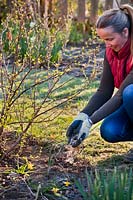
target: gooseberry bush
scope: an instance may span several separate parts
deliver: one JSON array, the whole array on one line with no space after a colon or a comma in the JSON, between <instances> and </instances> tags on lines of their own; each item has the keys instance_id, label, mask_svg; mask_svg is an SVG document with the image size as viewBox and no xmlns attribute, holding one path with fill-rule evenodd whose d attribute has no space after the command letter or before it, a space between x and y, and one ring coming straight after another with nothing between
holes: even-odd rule
<instances>
[{"instance_id":1,"label":"gooseberry bush","mask_svg":"<svg viewBox=\"0 0 133 200\"><path fill-rule=\"evenodd\" d=\"M8 14L5 20L1 24L0 57L0 110L1 108L0 117L0 134L1 150L0 148L1 159L10 154L18 146L29 129L34 124L45 122L47 123L56 117L60 114L56 108L66 103L82 91L86 85L87 81L84 82L80 88L74 90L68 96L68 93L57 98L55 94L57 94L59 89L65 88L70 81L72 81L73 77L64 80L63 77L71 70L71 66L65 66L62 71L59 68L62 58L62 53L68 41L69 35L69 31L71 24L71 19L66 19L64 24L60 23L60 19L55 18L52 15L52 21L48 16L43 18L39 15L37 1L30 3L18 1L15 1L11 13ZM17 137L14 143L9 147L5 132L9 131L17 133Z\"/></svg>"}]
</instances>

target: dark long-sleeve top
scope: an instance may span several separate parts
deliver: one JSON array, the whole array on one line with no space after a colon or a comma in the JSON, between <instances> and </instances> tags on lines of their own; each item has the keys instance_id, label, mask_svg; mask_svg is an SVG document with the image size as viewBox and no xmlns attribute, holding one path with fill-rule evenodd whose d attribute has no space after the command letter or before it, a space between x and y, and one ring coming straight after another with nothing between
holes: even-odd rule
<instances>
[{"instance_id":1,"label":"dark long-sleeve top","mask_svg":"<svg viewBox=\"0 0 133 200\"><path fill-rule=\"evenodd\" d=\"M102 74L100 83L99 87L96 92L91 98L89 102L85 108L81 111L83 112L89 115L89 116L93 123L94 124L98 122L106 117L110 114L117 110L122 104L122 95L124 88L128 86L129 84L133 84L133 68L130 72L125 78L122 83L120 87L114 95L114 91L115 88L114 83L114 78L109 64L105 55L104 62L103 72Z\"/></svg>"}]
</instances>

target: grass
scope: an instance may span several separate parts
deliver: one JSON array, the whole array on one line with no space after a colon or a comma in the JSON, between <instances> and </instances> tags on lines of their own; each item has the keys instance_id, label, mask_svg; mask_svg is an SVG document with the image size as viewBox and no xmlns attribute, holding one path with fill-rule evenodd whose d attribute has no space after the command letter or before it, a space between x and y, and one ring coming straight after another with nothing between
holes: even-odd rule
<instances>
[{"instance_id":1,"label":"grass","mask_svg":"<svg viewBox=\"0 0 133 200\"><path fill-rule=\"evenodd\" d=\"M57 143L67 138L65 136L66 130L67 128L73 119L82 108L87 104L88 100L93 93L95 92L96 88L97 85L98 87L98 81L96 81L93 83L89 86L88 85L89 89L84 90L82 93L77 96L72 100L65 105L63 105L57 108L57 112L61 112L61 115L50 122L50 121L47 123L43 123L35 125L32 126L30 131L35 137L40 138L45 140L46 138L46 136L48 140L54 136L54 137L59 139L55 140ZM59 100L67 97L75 91L79 89L84 82L85 80L82 78L74 78L69 82L62 88L55 92L52 96L57 99ZM43 85L40 87L39 85L38 92L38 97L39 99L42 98L42 97L47 90L47 85ZM59 84L64 82L70 79L72 77L68 75L66 75L62 77ZM44 130L47 130L47 132L45 135Z\"/></svg>"},{"instance_id":2,"label":"grass","mask_svg":"<svg viewBox=\"0 0 133 200\"><path fill-rule=\"evenodd\" d=\"M36 138L41 141L44 140L50 141L51 139L54 143L58 143L63 142L65 145L67 141L66 136L66 132L67 128L70 124L74 118L87 103L96 90L99 84L99 81L93 81L86 89L82 91L82 93L77 96L72 100L65 105L60 106L55 109L55 113L62 113L58 117L51 121L43 123L37 124L33 124L29 130L28 134L32 134ZM100 123L94 126L91 133L90 137L84 141L83 146L84 147L82 153L77 156L84 157L89 160L92 165L96 165L104 160L103 165L107 165L104 163L110 163L114 162L114 166L116 163L112 157L116 156L115 160L120 160L119 156L127 151L130 147L130 142L124 143L110 144L106 142L100 137L99 130ZM82 77L73 77L67 74L61 78L58 85L68 81L64 86L60 88L52 94L51 98L56 98L59 102L61 98L62 99L67 97L76 90L78 90L84 84L86 80ZM27 78L25 84L27 88L33 81L36 74L36 78L39 79L45 78L47 75L45 70L39 70L37 73L31 72ZM45 94L47 93L48 87L47 83L43 83L36 88L37 94L36 101L40 102L39 101L44 98ZM30 114L33 110L28 110L28 106L30 106L28 99L31 94L28 90L27 96L22 102L27 110L25 116L27 119L30 118ZM12 129L17 127L11 126L7 127ZM81 147L82 149L82 144Z\"/></svg>"},{"instance_id":3,"label":"grass","mask_svg":"<svg viewBox=\"0 0 133 200\"><path fill-rule=\"evenodd\" d=\"M61 112L61 115L53 120L53 121L46 123L37 124L33 125L29 131L36 138L41 141L51 141L55 143L56 144L60 143L67 144L66 133L67 128L70 124L74 118L79 112L87 103L89 99L94 93L98 87L99 81L96 81L92 82L88 89L84 90L81 94L76 97L66 105L57 108L57 112ZM81 153L77 153L77 157L79 158L83 158L89 160L90 164L91 165L102 169L103 167L106 168L112 168L115 166L120 166L123 161L123 154L127 152L130 148L131 147L131 143L129 142L112 144L105 141L101 138L99 131L99 129L101 122L94 126L89 137L81 144L80 148L82 149ZM69 82L65 87L60 89L59 91L55 93L56 98L60 99L60 98L64 97L64 98L72 92L75 88L77 89L82 84L83 80L83 79L78 77ZM47 90L47 85L43 86L39 88L42 94ZM67 75L62 78L60 82L62 82L68 80L71 76Z\"/></svg>"},{"instance_id":4,"label":"grass","mask_svg":"<svg viewBox=\"0 0 133 200\"><path fill-rule=\"evenodd\" d=\"M131 146L130 142L112 144L107 142L102 139L99 133L100 122L93 127L91 131L90 136L80 145L79 149L73 149L73 153L70 154L70 157L76 157L79 161L82 160L88 161L91 170L86 172L86 180L88 185L89 191L86 191L86 187L83 186L77 178L75 181L75 183L84 200L111 200L131 200L132 192L132 187L130 186L132 183L132 179L127 179L132 173L131 169L132 165L126 165L123 161L123 154L127 152ZM81 93L68 103L57 108L56 108L55 112L61 112L61 115L54 119L54 120L43 123L37 124L33 124L29 130L28 133L41 143L47 142L51 145L49 145L43 149L47 148L47 151L50 152L50 164L49 169L54 163L52 159L62 150L58 150L62 145L67 146L66 130L74 118L79 112L87 103L98 87L99 81L93 81L88 88ZM81 86L84 82L83 78L74 78L64 86L64 88L59 89L53 96L60 100L60 98L64 98L70 94L76 89ZM37 100L42 99L48 87L47 84L42 84L37 88L38 92ZM56 193L57 184L49 186L43 186L43 192L51 195L52 188L54 188L54 193ZM61 79L59 84L71 78L68 74ZM31 83L33 74L27 79L27 86ZM25 100L25 105L28 109L28 94ZM37 75L40 76L44 76L45 78L45 73L42 72ZM27 111L27 117L31 114ZM69 190L69 187L64 190L66 191ZM54 195L53 199L56 199L56 196L52 193ZM56 145L59 147L57 151ZM60 191L65 189L60 188ZM15 127L9 127L12 129ZM55 151L51 150L55 148ZM77 168L81 167L77 165ZM86 167L88 167L88 163ZM127 169L127 171L123 170ZM35 186L35 182L33 185ZM112 198L109 197L112 196Z\"/></svg>"},{"instance_id":5,"label":"grass","mask_svg":"<svg viewBox=\"0 0 133 200\"><path fill-rule=\"evenodd\" d=\"M65 136L67 128L70 124L74 118L87 103L98 87L99 81L93 81L82 93L77 96L72 100L65 105L59 106L61 107L56 108L55 112L61 112L61 115L51 121L39 124L34 124L29 131L29 133L39 140L54 140L55 143L61 142L66 143L66 136ZM110 157L110 162L116 162L111 160L110 156L111 157L116 155L116 158L118 155L118 160L120 160L119 155L120 155L126 152L130 147L130 142L124 143L111 144L106 142L100 137L99 130L100 123L96 124L92 129L90 137L84 141L83 146L84 147L82 153L78 156L80 157L85 156L87 160L88 159L90 160L91 165L96 165L104 160L108 160ZM61 88L59 89L54 93L53 93L51 98L55 98L59 100L67 97L76 90L80 88L82 84L84 84L85 80L82 76L82 78L78 77L72 77L74 78ZM37 88L38 94L37 99L39 102L39 99L43 98L48 89L48 87L47 83L45 83L40 85ZM35 73L31 73L25 83L27 87L33 81ZM67 81L72 78L70 75L65 75L60 79L59 84L63 84L62 83ZM46 72L41 70L36 74L37 78L41 78L46 76ZM27 109L27 117L31 114L29 113ZM28 97L25 102L27 102L27 106L28 104ZM28 96L30 95L32 94L28 94ZM109 163L109 161L106 162ZM81 147L82 149L82 144Z\"/></svg>"}]
</instances>

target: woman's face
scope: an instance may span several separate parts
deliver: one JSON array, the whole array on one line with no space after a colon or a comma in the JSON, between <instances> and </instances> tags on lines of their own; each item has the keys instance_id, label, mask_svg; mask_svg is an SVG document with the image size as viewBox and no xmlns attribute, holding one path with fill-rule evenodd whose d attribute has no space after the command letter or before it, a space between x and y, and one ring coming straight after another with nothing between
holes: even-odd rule
<instances>
[{"instance_id":1,"label":"woman's face","mask_svg":"<svg viewBox=\"0 0 133 200\"><path fill-rule=\"evenodd\" d=\"M97 33L99 37L103 40L104 40L104 41L106 45L106 47L110 47L111 48L115 51L118 52L124 45L128 39L128 34L129 36L128 29L126 28L124 28L122 32L123 33L119 33L115 32L114 31L113 27L109 26L110 27L102 28L97 28Z\"/></svg>"}]
</instances>

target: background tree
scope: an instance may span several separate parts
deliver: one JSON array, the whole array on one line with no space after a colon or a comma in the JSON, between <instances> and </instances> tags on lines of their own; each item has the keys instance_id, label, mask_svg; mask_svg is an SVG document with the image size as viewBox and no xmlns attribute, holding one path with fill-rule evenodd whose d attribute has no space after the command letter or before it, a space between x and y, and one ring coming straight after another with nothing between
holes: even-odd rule
<instances>
[{"instance_id":1,"label":"background tree","mask_svg":"<svg viewBox=\"0 0 133 200\"><path fill-rule=\"evenodd\" d=\"M85 2L87 1L83 0L78 0L78 5L77 14L77 18L78 22L85 23L85 13L86 9L84 8L86 8L85 4L86 6Z\"/></svg>"},{"instance_id":2,"label":"background tree","mask_svg":"<svg viewBox=\"0 0 133 200\"><path fill-rule=\"evenodd\" d=\"M64 21L67 17L68 13L68 1L66 0L58 0L54 2L53 7L54 7L53 11L57 20L60 20L60 23L64 23Z\"/></svg>"},{"instance_id":3,"label":"background tree","mask_svg":"<svg viewBox=\"0 0 133 200\"><path fill-rule=\"evenodd\" d=\"M90 0L91 4L90 15L90 22L93 26L95 23L97 18L98 12L98 6L99 0Z\"/></svg>"},{"instance_id":4,"label":"background tree","mask_svg":"<svg viewBox=\"0 0 133 200\"><path fill-rule=\"evenodd\" d=\"M48 15L48 9L49 1L47 0L40 0L40 8L41 16L43 17L47 17Z\"/></svg>"}]
</instances>

